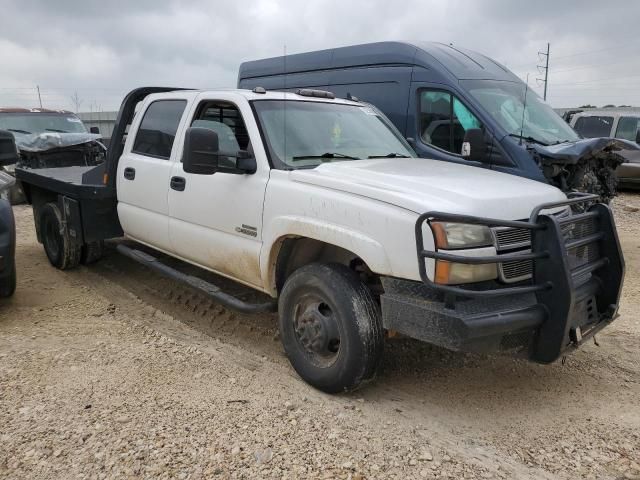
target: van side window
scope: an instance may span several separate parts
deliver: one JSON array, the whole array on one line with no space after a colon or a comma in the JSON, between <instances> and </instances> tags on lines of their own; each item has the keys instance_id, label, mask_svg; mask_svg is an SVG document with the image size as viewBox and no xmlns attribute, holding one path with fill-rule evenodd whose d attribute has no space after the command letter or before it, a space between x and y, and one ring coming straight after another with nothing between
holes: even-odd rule
<instances>
[{"instance_id":1,"label":"van side window","mask_svg":"<svg viewBox=\"0 0 640 480\"><path fill-rule=\"evenodd\" d=\"M453 153L460 155L465 133L469 128L481 128L481 123L473 113L461 102L454 96L447 92L436 90L423 90L420 95L420 119L421 137L423 142Z\"/></svg>"},{"instance_id":2,"label":"van side window","mask_svg":"<svg viewBox=\"0 0 640 480\"><path fill-rule=\"evenodd\" d=\"M241 113L235 105L224 102L204 102L198 108L190 126L196 127L207 128L213 130L218 134L219 150L222 153L227 153L231 156L221 156L219 159L219 164L231 167L235 167L237 158L233 157L239 150L250 150L249 137Z\"/></svg>"},{"instance_id":3,"label":"van side window","mask_svg":"<svg viewBox=\"0 0 640 480\"><path fill-rule=\"evenodd\" d=\"M169 159L179 123L187 103L185 100L158 100L150 104L145 113L135 138L132 152L147 156L163 159Z\"/></svg>"},{"instance_id":4,"label":"van side window","mask_svg":"<svg viewBox=\"0 0 640 480\"><path fill-rule=\"evenodd\" d=\"M638 128L638 123L640 118L636 117L620 117L618 121L615 137L628 140L633 142L637 142L639 138L640 132Z\"/></svg>"}]
</instances>

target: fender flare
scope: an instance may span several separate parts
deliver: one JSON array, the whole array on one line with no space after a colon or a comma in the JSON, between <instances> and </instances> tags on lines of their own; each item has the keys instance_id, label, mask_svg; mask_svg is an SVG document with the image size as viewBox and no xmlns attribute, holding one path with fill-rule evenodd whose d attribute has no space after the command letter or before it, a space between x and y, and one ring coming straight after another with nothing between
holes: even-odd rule
<instances>
[{"instance_id":1,"label":"fender flare","mask_svg":"<svg viewBox=\"0 0 640 480\"><path fill-rule=\"evenodd\" d=\"M276 294L275 277L275 268L278 255L284 239L295 237L312 239L342 248L353 253L362 259L373 272L388 275L392 274L390 263L386 252L382 244L361 232L339 225L311 218L299 216L283 216L273 220L264 232L262 251L260 257L260 267L262 274L262 280L266 291L272 294Z\"/></svg>"}]
</instances>

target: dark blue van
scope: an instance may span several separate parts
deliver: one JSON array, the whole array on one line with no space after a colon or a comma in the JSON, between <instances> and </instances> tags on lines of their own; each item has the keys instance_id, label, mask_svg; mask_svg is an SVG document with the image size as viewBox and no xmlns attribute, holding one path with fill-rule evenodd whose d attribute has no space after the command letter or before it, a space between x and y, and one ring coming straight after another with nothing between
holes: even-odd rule
<instances>
[{"instance_id":1,"label":"dark blue van","mask_svg":"<svg viewBox=\"0 0 640 480\"><path fill-rule=\"evenodd\" d=\"M574 130L515 75L502 65L479 53L439 43L427 42L421 43L379 42L245 62L239 68L238 87L251 89L258 86L270 89L294 91L301 88L329 90L339 97L349 98L354 97L374 105L384 113L410 142L419 156L489 168L554 184L566 191L576 189L593 191L607 197L615 193L607 191L611 183L606 170L612 175L616 160L608 154L611 146L606 142L584 145ZM584 180L585 172L590 167L594 172L588 183ZM593 165L585 165L585 155L596 159ZM612 165L603 169L608 161Z\"/></svg>"}]
</instances>

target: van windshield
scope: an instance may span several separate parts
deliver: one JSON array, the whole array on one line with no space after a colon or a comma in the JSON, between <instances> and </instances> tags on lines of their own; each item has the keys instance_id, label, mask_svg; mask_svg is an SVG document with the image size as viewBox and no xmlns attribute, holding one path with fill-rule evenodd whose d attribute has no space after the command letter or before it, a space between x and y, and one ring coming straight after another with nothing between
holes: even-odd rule
<instances>
[{"instance_id":1,"label":"van windshield","mask_svg":"<svg viewBox=\"0 0 640 480\"><path fill-rule=\"evenodd\" d=\"M414 153L406 142L388 121L371 107L336 103L289 100L260 100L253 103L274 167L282 169L312 168L324 162L346 161L382 157L416 157Z\"/></svg>"},{"instance_id":2,"label":"van windshield","mask_svg":"<svg viewBox=\"0 0 640 480\"><path fill-rule=\"evenodd\" d=\"M507 134L519 137L521 134L524 139L548 145L571 141L576 141L580 138L572 128L547 104L533 91L529 88L526 94L526 108L524 107L526 87L524 83L489 80L464 80L460 82L491 116L506 130Z\"/></svg>"}]
</instances>

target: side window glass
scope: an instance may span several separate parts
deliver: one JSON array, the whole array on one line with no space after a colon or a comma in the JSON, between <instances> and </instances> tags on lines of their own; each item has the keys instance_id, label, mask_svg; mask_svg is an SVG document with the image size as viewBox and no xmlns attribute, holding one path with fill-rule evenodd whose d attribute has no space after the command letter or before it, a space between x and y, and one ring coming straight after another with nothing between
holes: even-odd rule
<instances>
[{"instance_id":1,"label":"side window glass","mask_svg":"<svg viewBox=\"0 0 640 480\"><path fill-rule=\"evenodd\" d=\"M235 167L236 163L236 155L239 150L250 150L249 136L240 112L236 106L232 104L221 102L206 102L198 108L197 112L190 126L212 129L218 134L219 150L222 155L219 159L220 164L229 167ZM225 156L225 153L230 155Z\"/></svg>"},{"instance_id":2,"label":"side window glass","mask_svg":"<svg viewBox=\"0 0 640 480\"><path fill-rule=\"evenodd\" d=\"M473 113L459 100L449 93L435 90L426 90L421 92L420 101L420 115L421 137L423 142L455 154L460 155L465 132L473 128L481 128L481 123Z\"/></svg>"},{"instance_id":3,"label":"side window glass","mask_svg":"<svg viewBox=\"0 0 640 480\"><path fill-rule=\"evenodd\" d=\"M178 126L186 105L186 100L159 100L150 104L145 113L135 138L132 151L139 154L164 159L169 159Z\"/></svg>"},{"instance_id":4,"label":"side window glass","mask_svg":"<svg viewBox=\"0 0 640 480\"><path fill-rule=\"evenodd\" d=\"M632 141L637 141L639 133L638 126L638 122L639 118L633 117L621 117L618 121L615 137Z\"/></svg>"}]
</instances>

